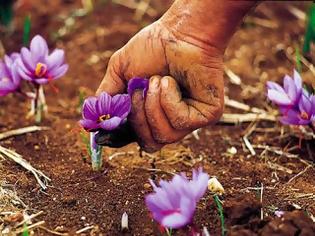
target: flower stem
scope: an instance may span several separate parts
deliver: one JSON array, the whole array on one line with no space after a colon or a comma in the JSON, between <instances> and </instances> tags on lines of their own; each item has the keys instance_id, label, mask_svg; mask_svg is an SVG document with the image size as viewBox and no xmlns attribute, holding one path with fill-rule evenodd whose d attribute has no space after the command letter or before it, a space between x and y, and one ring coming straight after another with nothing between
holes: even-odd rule
<instances>
[{"instance_id":1,"label":"flower stem","mask_svg":"<svg viewBox=\"0 0 315 236\"><path fill-rule=\"evenodd\" d=\"M103 162L102 155L102 146L96 144L95 139L95 134L98 132L91 132L90 135L90 144L91 156L92 168L94 171L98 171L101 170L102 166L102 160Z\"/></svg>"},{"instance_id":2,"label":"flower stem","mask_svg":"<svg viewBox=\"0 0 315 236\"><path fill-rule=\"evenodd\" d=\"M219 195L214 195L213 198L215 202L219 213L221 224L221 235L224 236L225 236L226 231L227 231L225 227L225 220L223 210L222 204L218 196Z\"/></svg>"},{"instance_id":3,"label":"flower stem","mask_svg":"<svg viewBox=\"0 0 315 236\"><path fill-rule=\"evenodd\" d=\"M35 97L34 101L35 105L35 121L36 123L40 123L42 119L42 105L41 100L39 94L40 89L40 85L36 85L35 88Z\"/></svg>"},{"instance_id":4,"label":"flower stem","mask_svg":"<svg viewBox=\"0 0 315 236\"><path fill-rule=\"evenodd\" d=\"M172 236L172 228L168 228L170 229L166 228L166 230L167 236Z\"/></svg>"}]
</instances>

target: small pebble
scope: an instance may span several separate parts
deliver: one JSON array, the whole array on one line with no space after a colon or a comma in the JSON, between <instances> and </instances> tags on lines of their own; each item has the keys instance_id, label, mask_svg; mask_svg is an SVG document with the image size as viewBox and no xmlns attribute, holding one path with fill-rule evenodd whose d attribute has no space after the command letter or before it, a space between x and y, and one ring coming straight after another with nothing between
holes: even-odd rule
<instances>
[{"instance_id":1,"label":"small pebble","mask_svg":"<svg viewBox=\"0 0 315 236\"><path fill-rule=\"evenodd\" d=\"M40 146L38 145L34 145L34 150L40 150Z\"/></svg>"},{"instance_id":2,"label":"small pebble","mask_svg":"<svg viewBox=\"0 0 315 236\"><path fill-rule=\"evenodd\" d=\"M85 221L86 219L85 215L84 217L83 215L81 218L82 221Z\"/></svg>"}]
</instances>

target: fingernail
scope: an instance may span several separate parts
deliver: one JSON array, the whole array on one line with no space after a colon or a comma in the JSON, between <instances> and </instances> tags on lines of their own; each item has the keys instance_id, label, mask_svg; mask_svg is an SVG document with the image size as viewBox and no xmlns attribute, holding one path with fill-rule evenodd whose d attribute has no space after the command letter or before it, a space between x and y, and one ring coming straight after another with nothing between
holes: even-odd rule
<instances>
[{"instance_id":1,"label":"fingernail","mask_svg":"<svg viewBox=\"0 0 315 236\"><path fill-rule=\"evenodd\" d=\"M168 87L168 79L166 78L162 78L161 82L163 87L166 88Z\"/></svg>"},{"instance_id":2,"label":"fingernail","mask_svg":"<svg viewBox=\"0 0 315 236\"><path fill-rule=\"evenodd\" d=\"M157 89L159 85L159 79L157 78L153 78L153 80L151 82L150 87L153 89Z\"/></svg>"}]
</instances>

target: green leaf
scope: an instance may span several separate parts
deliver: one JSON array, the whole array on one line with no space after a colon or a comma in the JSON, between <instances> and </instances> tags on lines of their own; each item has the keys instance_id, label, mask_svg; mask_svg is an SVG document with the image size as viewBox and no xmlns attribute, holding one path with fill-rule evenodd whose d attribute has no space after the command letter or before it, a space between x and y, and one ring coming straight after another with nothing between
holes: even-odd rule
<instances>
[{"instance_id":1,"label":"green leaf","mask_svg":"<svg viewBox=\"0 0 315 236\"><path fill-rule=\"evenodd\" d=\"M87 136L84 132L80 132L81 139L84 144L85 144L87 151L90 157L92 154L90 144L89 138Z\"/></svg>"}]
</instances>

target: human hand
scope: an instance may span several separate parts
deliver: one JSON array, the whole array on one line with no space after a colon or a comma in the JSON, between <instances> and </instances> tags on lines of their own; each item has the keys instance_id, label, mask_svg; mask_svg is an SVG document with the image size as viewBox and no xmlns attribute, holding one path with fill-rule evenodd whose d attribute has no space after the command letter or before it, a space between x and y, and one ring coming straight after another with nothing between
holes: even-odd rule
<instances>
[{"instance_id":1,"label":"human hand","mask_svg":"<svg viewBox=\"0 0 315 236\"><path fill-rule=\"evenodd\" d=\"M200 28L203 22L192 21L192 27L188 24L182 25L187 19L188 15L177 16L171 12L179 8L175 3L173 8L158 21L145 28L137 34L122 48L113 55L109 62L106 74L96 94L104 91L112 95L125 92L127 83L131 79L135 77L143 77L150 78L149 88L146 97L142 98L142 91L136 91L132 97L132 109L128 119L138 138L138 142L145 151L152 152L158 150L165 144L176 142L195 129L202 127L215 122L219 119L222 113L224 100L223 67L223 54L227 43L234 31L236 23L232 22L224 32L217 24L205 33ZM189 9L195 8L202 1L188 1L184 0L185 4L192 4ZM199 11L203 6L198 6Z\"/></svg>"}]
</instances>

